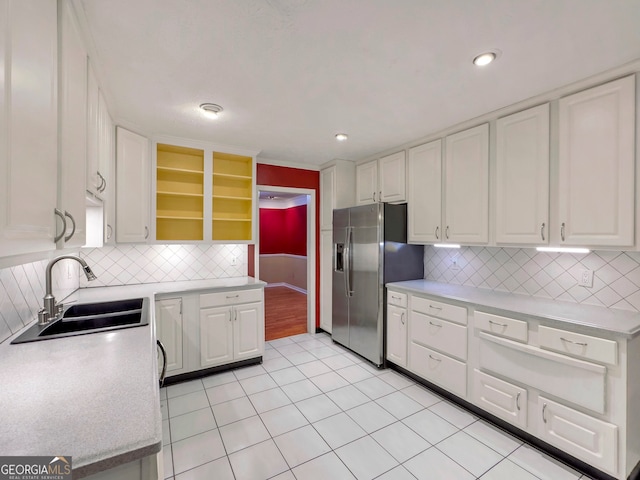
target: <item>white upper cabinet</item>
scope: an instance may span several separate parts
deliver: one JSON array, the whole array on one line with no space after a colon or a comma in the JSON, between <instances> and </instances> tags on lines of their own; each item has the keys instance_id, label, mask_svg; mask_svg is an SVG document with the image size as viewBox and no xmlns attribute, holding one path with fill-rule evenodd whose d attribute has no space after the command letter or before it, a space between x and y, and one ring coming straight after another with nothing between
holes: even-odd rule
<instances>
[{"instance_id":1,"label":"white upper cabinet","mask_svg":"<svg viewBox=\"0 0 640 480\"><path fill-rule=\"evenodd\" d=\"M0 84L0 255L5 256L54 250L55 222L54 209L56 205L57 183L57 17L57 5L55 0L2 0L0 4L0 70L3 79Z\"/></svg>"},{"instance_id":2,"label":"white upper cabinet","mask_svg":"<svg viewBox=\"0 0 640 480\"><path fill-rule=\"evenodd\" d=\"M545 244L549 242L549 104L544 104L497 120L496 171L496 203L495 216L496 242L511 244Z\"/></svg>"},{"instance_id":3,"label":"white upper cabinet","mask_svg":"<svg viewBox=\"0 0 640 480\"><path fill-rule=\"evenodd\" d=\"M149 145L148 139L117 126L116 138L116 242L121 243L145 243L149 235L150 172Z\"/></svg>"},{"instance_id":4,"label":"white upper cabinet","mask_svg":"<svg viewBox=\"0 0 640 480\"><path fill-rule=\"evenodd\" d=\"M115 215L116 211L115 198L115 128L109 113L106 102L101 91L99 97L98 113L99 123L98 148L98 167L99 177L102 183L99 190L104 202L104 244L115 244Z\"/></svg>"},{"instance_id":5,"label":"white upper cabinet","mask_svg":"<svg viewBox=\"0 0 640 480\"><path fill-rule=\"evenodd\" d=\"M356 166L356 196L357 204L360 205L375 203L379 200L378 193L378 162L376 160L365 163Z\"/></svg>"},{"instance_id":6,"label":"white upper cabinet","mask_svg":"<svg viewBox=\"0 0 640 480\"><path fill-rule=\"evenodd\" d=\"M408 174L408 242L427 243L438 242L442 240L443 233L441 225L442 197L442 140L438 140L409 149Z\"/></svg>"},{"instance_id":7,"label":"white upper cabinet","mask_svg":"<svg viewBox=\"0 0 640 480\"><path fill-rule=\"evenodd\" d=\"M384 157L378 160L361 164L356 167L356 190L357 204L361 205L379 202L401 202L406 200L406 161L405 152L403 151Z\"/></svg>"},{"instance_id":8,"label":"white upper cabinet","mask_svg":"<svg viewBox=\"0 0 640 480\"><path fill-rule=\"evenodd\" d=\"M559 102L559 194L558 217L561 244L601 246L630 246L634 244L634 196L635 174L634 168L635 114L635 76L630 76L562 98Z\"/></svg>"},{"instance_id":9,"label":"white upper cabinet","mask_svg":"<svg viewBox=\"0 0 640 480\"><path fill-rule=\"evenodd\" d=\"M99 171L99 141L101 120L99 116L100 93L97 79L90 63L89 62L87 77L87 128L86 185L86 189L94 194L99 195L103 184Z\"/></svg>"},{"instance_id":10,"label":"white upper cabinet","mask_svg":"<svg viewBox=\"0 0 640 480\"><path fill-rule=\"evenodd\" d=\"M489 175L488 124L483 124L477 127L454 134L446 137L446 143L444 185L445 190L444 213L444 241L470 244L488 243L488 181Z\"/></svg>"},{"instance_id":11,"label":"white upper cabinet","mask_svg":"<svg viewBox=\"0 0 640 480\"><path fill-rule=\"evenodd\" d=\"M66 217L67 229L59 243L60 247L79 247L85 245L86 229L86 190L87 124L87 54L70 2L60 2L60 12L59 53L60 57L59 94L59 153L59 184L58 205Z\"/></svg>"},{"instance_id":12,"label":"white upper cabinet","mask_svg":"<svg viewBox=\"0 0 640 480\"><path fill-rule=\"evenodd\" d=\"M355 194L353 188L355 169L355 165L353 162L341 160L335 160L332 165L322 169L320 173L320 229L325 230L332 229L332 218L334 209L350 207L355 204Z\"/></svg>"}]
</instances>

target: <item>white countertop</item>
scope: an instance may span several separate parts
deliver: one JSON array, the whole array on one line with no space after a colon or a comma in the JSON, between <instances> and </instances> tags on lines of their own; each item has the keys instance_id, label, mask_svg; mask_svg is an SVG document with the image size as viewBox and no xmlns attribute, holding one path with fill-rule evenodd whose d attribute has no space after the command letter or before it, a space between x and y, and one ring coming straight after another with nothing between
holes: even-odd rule
<instances>
[{"instance_id":1,"label":"white countertop","mask_svg":"<svg viewBox=\"0 0 640 480\"><path fill-rule=\"evenodd\" d=\"M415 280L402 282L388 283L387 287L436 296L461 303L491 313L503 314L515 313L528 316L548 323L560 326L569 324L581 328L595 329L602 333L630 338L640 333L640 314L622 310L578 304L517 294L423 280Z\"/></svg>"},{"instance_id":2,"label":"white countertop","mask_svg":"<svg viewBox=\"0 0 640 480\"><path fill-rule=\"evenodd\" d=\"M154 323L154 298L155 294L193 292L202 290L262 287L265 283L249 277L160 283L139 285L80 289L65 299L65 303L82 303L144 297L150 298L150 322L147 326L13 345L9 342L21 332L0 343L0 454L5 455L67 455L73 457L73 477L79 478L159 452L162 446L162 429Z\"/></svg>"}]
</instances>

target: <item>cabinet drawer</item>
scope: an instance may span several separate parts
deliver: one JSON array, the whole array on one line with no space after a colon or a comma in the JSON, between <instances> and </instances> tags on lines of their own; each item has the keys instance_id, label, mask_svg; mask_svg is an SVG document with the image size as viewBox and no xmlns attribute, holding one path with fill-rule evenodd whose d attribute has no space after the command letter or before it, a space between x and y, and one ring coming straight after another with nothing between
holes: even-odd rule
<instances>
[{"instance_id":1,"label":"cabinet drawer","mask_svg":"<svg viewBox=\"0 0 640 480\"><path fill-rule=\"evenodd\" d=\"M617 475L618 445L618 426L597 419L540 396L537 415L538 435L541 439L594 466L614 475Z\"/></svg>"},{"instance_id":2,"label":"cabinet drawer","mask_svg":"<svg viewBox=\"0 0 640 480\"><path fill-rule=\"evenodd\" d=\"M405 308L407 307L407 294L389 290L387 293L387 304L394 305Z\"/></svg>"},{"instance_id":3,"label":"cabinet drawer","mask_svg":"<svg viewBox=\"0 0 640 480\"><path fill-rule=\"evenodd\" d=\"M457 323L465 325L467 324L467 308L456 306L441 302L435 301L412 295L411 298L411 309L417 312L451 321Z\"/></svg>"},{"instance_id":4,"label":"cabinet drawer","mask_svg":"<svg viewBox=\"0 0 640 480\"><path fill-rule=\"evenodd\" d=\"M466 396L467 371L466 364L422 346L412 342L411 341L409 355L409 369L425 379L441 386L451 392L463 398Z\"/></svg>"},{"instance_id":5,"label":"cabinet drawer","mask_svg":"<svg viewBox=\"0 0 640 480\"><path fill-rule=\"evenodd\" d=\"M526 343L528 338L528 326L527 322L506 317L476 311L474 314L474 325L479 329L498 335L520 341Z\"/></svg>"},{"instance_id":6,"label":"cabinet drawer","mask_svg":"<svg viewBox=\"0 0 640 480\"><path fill-rule=\"evenodd\" d=\"M463 360L467 359L467 327L456 324L427 315L413 311L410 314L409 328L411 341L440 351Z\"/></svg>"},{"instance_id":7,"label":"cabinet drawer","mask_svg":"<svg viewBox=\"0 0 640 480\"><path fill-rule=\"evenodd\" d=\"M263 294L262 289L246 289L244 290L226 291L204 294L200 294L200 308L205 308L215 306L219 306L243 303L258 302L263 300Z\"/></svg>"},{"instance_id":8,"label":"cabinet drawer","mask_svg":"<svg viewBox=\"0 0 640 480\"><path fill-rule=\"evenodd\" d=\"M596 361L613 365L617 365L618 353L617 342L601 338L571 332L543 326L539 326L539 339L540 347Z\"/></svg>"},{"instance_id":9,"label":"cabinet drawer","mask_svg":"<svg viewBox=\"0 0 640 480\"><path fill-rule=\"evenodd\" d=\"M480 368L519 382L599 413L605 413L605 399L606 367L545 350L539 348L480 332L479 364Z\"/></svg>"},{"instance_id":10,"label":"cabinet drawer","mask_svg":"<svg viewBox=\"0 0 640 480\"><path fill-rule=\"evenodd\" d=\"M474 369L474 383L473 400L476 405L493 414L519 427L526 429L527 421L527 390Z\"/></svg>"}]
</instances>

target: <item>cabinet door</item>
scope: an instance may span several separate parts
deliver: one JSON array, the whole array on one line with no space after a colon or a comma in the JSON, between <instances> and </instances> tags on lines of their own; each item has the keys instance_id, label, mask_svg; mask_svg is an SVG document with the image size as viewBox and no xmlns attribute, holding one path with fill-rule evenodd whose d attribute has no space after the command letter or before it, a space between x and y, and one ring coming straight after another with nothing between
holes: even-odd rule
<instances>
[{"instance_id":1,"label":"cabinet door","mask_svg":"<svg viewBox=\"0 0 640 480\"><path fill-rule=\"evenodd\" d=\"M200 310L200 366L204 368L232 362L234 358L233 351L233 308L229 306L219 307L206 308Z\"/></svg>"},{"instance_id":2,"label":"cabinet door","mask_svg":"<svg viewBox=\"0 0 640 480\"><path fill-rule=\"evenodd\" d=\"M333 210L335 207L336 185L336 167L332 166L321 171L320 176L320 218L320 230L332 229L332 222Z\"/></svg>"},{"instance_id":3,"label":"cabinet door","mask_svg":"<svg viewBox=\"0 0 640 480\"><path fill-rule=\"evenodd\" d=\"M560 241L565 244L576 245L631 246L634 242L634 195L635 83L633 75L560 99L559 105L559 216Z\"/></svg>"},{"instance_id":4,"label":"cabinet door","mask_svg":"<svg viewBox=\"0 0 640 480\"><path fill-rule=\"evenodd\" d=\"M378 165L377 161L372 161L367 163L356 166L356 197L357 205L371 204L379 201L378 184Z\"/></svg>"},{"instance_id":5,"label":"cabinet door","mask_svg":"<svg viewBox=\"0 0 640 480\"><path fill-rule=\"evenodd\" d=\"M55 0L6 0L1 3L0 26L0 60L3 77L0 89L0 257L49 250L54 250L55 224L54 209L56 205L58 156L57 151L57 5Z\"/></svg>"},{"instance_id":6,"label":"cabinet door","mask_svg":"<svg viewBox=\"0 0 640 480\"><path fill-rule=\"evenodd\" d=\"M401 202L406 200L406 156L404 151L403 151L381 158L378 163L379 175L379 197L378 201L383 202Z\"/></svg>"},{"instance_id":7,"label":"cabinet door","mask_svg":"<svg viewBox=\"0 0 640 480\"><path fill-rule=\"evenodd\" d=\"M407 367L407 362L407 310L394 305L387 305L387 359L402 367Z\"/></svg>"},{"instance_id":8,"label":"cabinet door","mask_svg":"<svg viewBox=\"0 0 640 480\"><path fill-rule=\"evenodd\" d=\"M332 230L320 231L320 328L329 333L332 333L332 295L333 247Z\"/></svg>"},{"instance_id":9,"label":"cabinet door","mask_svg":"<svg viewBox=\"0 0 640 480\"><path fill-rule=\"evenodd\" d=\"M474 372L474 384L473 399L474 403L489 412L521 428L526 429L527 425L527 390L484 373L476 369Z\"/></svg>"},{"instance_id":10,"label":"cabinet door","mask_svg":"<svg viewBox=\"0 0 640 480\"><path fill-rule=\"evenodd\" d=\"M144 243L149 235L149 183L150 179L148 145L148 140L144 137L117 126L116 139L117 144L116 167L116 238L118 243Z\"/></svg>"},{"instance_id":11,"label":"cabinet door","mask_svg":"<svg viewBox=\"0 0 640 480\"><path fill-rule=\"evenodd\" d=\"M446 241L465 243L488 243L488 176L489 170L488 159L488 123L480 126L446 137L445 174L444 237Z\"/></svg>"},{"instance_id":12,"label":"cabinet door","mask_svg":"<svg viewBox=\"0 0 640 480\"><path fill-rule=\"evenodd\" d=\"M98 141L98 170L104 180L101 191L104 204L104 244L115 244L115 215L116 211L115 204L115 187L114 183L115 171L115 128L112 120L109 114L106 102L100 91L99 98L99 109L98 107L100 129Z\"/></svg>"},{"instance_id":13,"label":"cabinet door","mask_svg":"<svg viewBox=\"0 0 640 480\"><path fill-rule=\"evenodd\" d=\"M101 124L99 114L100 93L99 92L98 82L92 67L89 62L87 76L87 140L86 171L86 189L95 194L99 194L100 187L102 186L102 181L98 175L99 167L99 146L100 128Z\"/></svg>"},{"instance_id":14,"label":"cabinet door","mask_svg":"<svg viewBox=\"0 0 640 480\"><path fill-rule=\"evenodd\" d=\"M588 463L613 475L617 475L618 455L618 426L600 420L540 396L538 406L537 418L538 436L543 440Z\"/></svg>"},{"instance_id":15,"label":"cabinet door","mask_svg":"<svg viewBox=\"0 0 640 480\"><path fill-rule=\"evenodd\" d=\"M233 345L234 361L260 356L263 352L264 338L264 307L262 302L239 305L233 307Z\"/></svg>"},{"instance_id":16,"label":"cabinet door","mask_svg":"<svg viewBox=\"0 0 640 480\"><path fill-rule=\"evenodd\" d=\"M167 354L167 373L182 370L183 368L183 329L182 302L182 298L169 298L155 301L156 309L156 331L158 340L160 340L164 346Z\"/></svg>"},{"instance_id":17,"label":"cabinet door","mask_svg":"<svg viewBox=\"0 0 640 480\"><path fill-rule=\"evenodd\" d=\"M496 211L496 242L515 244L545 244L549 242L549 105L545 104L537 107L502 118L497 120Z\"/></svg>"},{"instance_id":18,"label":"cabinet door","mask_svg":"<svg viewBox=\"0 0 640 480\"><path fill-rule=\"evenodd\" d=\"M444 234L441 227L442 194L442 140L438 140L409 150L408 173L408 242L441 242Z\"/></svg>"},{"instance_id":19,"label":"cabinet door","mask_svg":"<svg viewBox=\"0 0 640 480\"><path fill-rule=\"evenodd\" d=\"M87 115L87 54L70 3L61 1L59 48L60 55L59 96L60 143L59 172L59 207L67 217L67 230L60 242L61 247L77 247L85 245L86 231L86 195Z\"/></svg>"}]
</instances>

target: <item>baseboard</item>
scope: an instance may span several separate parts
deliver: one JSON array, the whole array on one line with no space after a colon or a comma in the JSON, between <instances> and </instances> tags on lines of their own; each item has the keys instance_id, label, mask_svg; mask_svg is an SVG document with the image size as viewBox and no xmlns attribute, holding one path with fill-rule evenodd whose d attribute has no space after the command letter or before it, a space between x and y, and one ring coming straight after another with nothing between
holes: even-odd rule
<instances>
[{"instance_id":1,"label":"baseboard","mask_svg":"<svg viewBox=\"0 0 640 480\"><path fill-rule=\"evenodd\" d=\"M285 282L279 282L275 283L270 283L266 285L265 284L265 288L274 287L285 287L304 294L306 295L307 294L307 290L301 288L287 283Z\"/></svg>"}]
</instances>

